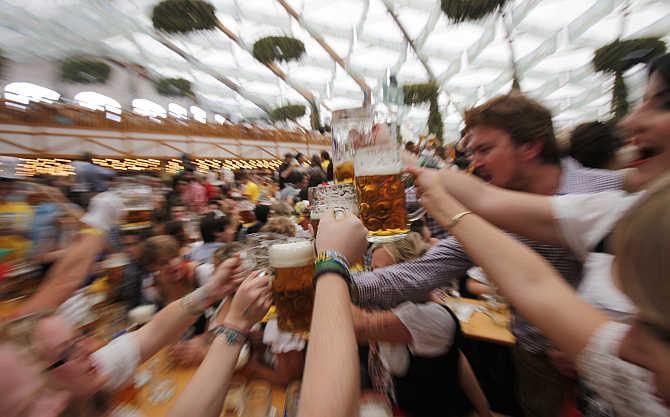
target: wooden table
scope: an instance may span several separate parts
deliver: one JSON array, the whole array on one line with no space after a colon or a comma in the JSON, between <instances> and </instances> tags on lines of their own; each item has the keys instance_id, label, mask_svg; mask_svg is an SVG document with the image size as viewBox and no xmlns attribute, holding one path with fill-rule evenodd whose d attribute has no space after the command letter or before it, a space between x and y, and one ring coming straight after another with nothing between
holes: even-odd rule
<instances>
[{"instance_id":1,"label":"wooden table","mask_svg":"<svg viewBox=\"0 0 670 417\"><path fill-rule=\"evenodd\" d=\"M160 378L170 378L176 385L173 396L169 400L153 405L149 399L152 386L151 382L147 384L141 389L132 402L132 406L138 408L143 417L164 417L195 374L197 367L182 368L177 367L168 371L160 372ZM272 385L272 404L276 411L274 416L279 417L283 416L284 410L284 400L286 387L278 385ZM151 364L151 359L140 368L140 372ZM164 352L160 352L156 355L164 355ZM158 376L153 376L154 380ZM159 368L159 365L154 368Z\"/></svg>"},{"instance_id":2,"label":"wooden table","mask_svg":"<svg viewBox=\"0 0 670 417\"><path fill-rule=\"evenodd\" d=\"M514 345L516 341L510 330L509 326L511 314L508 308L501 313L494 312L490 310L484 301L465 298L446 297L443 304L447 305L451 302L462 303L485 308L487 312L476 311L466 320L461 320L461 327L463 332L467 337L494 343L506 345ZM496 317L501 322L505 322L506 326L496 322L493 317Z\"/></svg>"}]
</instances>

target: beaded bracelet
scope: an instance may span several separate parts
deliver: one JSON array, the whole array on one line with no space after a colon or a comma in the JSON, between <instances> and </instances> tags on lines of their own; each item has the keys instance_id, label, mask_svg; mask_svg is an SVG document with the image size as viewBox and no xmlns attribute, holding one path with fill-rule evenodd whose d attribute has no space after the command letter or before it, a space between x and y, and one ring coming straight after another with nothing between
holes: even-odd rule
<instances>
[{"instance_id":1,"label":"beaded bracelet","mask_svg":"<svg viewBox=\"0 0 670 417\"><path fill-rule=\"evenodd\" d=\"M347 283L348 287L351 287L351 277L347 260L336 252L330 251L326 251L318 255L315 262L315 269L313 278L314 286L320 276L326 273L335 273L343 277Z\"/></svg>"},{"instance_id":2,"label":"beaded bracelet","mask_svg":"<svg viewBox=\"0 0 670 417\"><path fill-rule=\"evenodd\" d=\"M223 336L227 344L232 345L238 343L242 344L245 343L248 337L248 333L228 325L223 324L215 327L211 331L216 337Z\"/></svg>"}]
</instances>

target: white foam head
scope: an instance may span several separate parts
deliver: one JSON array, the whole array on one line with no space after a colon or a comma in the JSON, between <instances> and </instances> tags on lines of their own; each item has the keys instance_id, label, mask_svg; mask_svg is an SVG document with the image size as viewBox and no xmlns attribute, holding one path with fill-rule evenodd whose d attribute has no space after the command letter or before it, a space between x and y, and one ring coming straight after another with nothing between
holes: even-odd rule
<instances>
[{"instance_id":1,"label":"white foam head","mask_svg":"<svg viewBox=\"0 0 670 417\"><path fill-rule=\"evenodd\" d=\"M276 244L272 245L269 250L269 263L272 268L283 268L303 266L310 264L314 262L314 250L312 240L302 240L300 241Z\"/></svg>"},{"instance_id":2,"label":"white foam head","mask_svg":"<svg viewBox=\"0 0 670 417\"><path fill-rule=\"evenodd\" d=\"M373 148L358 149L354 159L355 167L355 176L362 176L395 175L403 171L403 167L402 162L400 158L400 154L397 148Z\"/></svg>"}]
</instances>

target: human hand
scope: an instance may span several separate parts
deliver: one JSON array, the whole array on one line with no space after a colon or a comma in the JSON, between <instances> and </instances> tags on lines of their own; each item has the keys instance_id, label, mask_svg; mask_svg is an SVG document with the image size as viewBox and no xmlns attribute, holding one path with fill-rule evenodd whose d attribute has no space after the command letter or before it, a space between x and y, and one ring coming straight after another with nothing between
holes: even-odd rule
<instances>
[{"instance_id":1,"label":"human hand","mask_svg":"<svg viewBox=\"0 0 670 417\"><path fill-rule=\"evenodd\" d=\"M334 251L345 257L350 265L354 265L361 260L367 247L367 231L359 219L350 213L338 218L333 213L325 216L320 220L315 244L317 252Z\"/></svg>"},{"instance_id":2,"label":"human hand","mask_svg":"<svg viewBox=\"0 0 670 417\"><path fill-rule=\"evenodd\" d=\"M439 219L439 215L442 211L446 202L453 199L446 191L443 185L442 176L442 171L428 168L407 167L406 171L413 175L415 179L414 183L416 188L417 194L421 204L434 218Z\"/></svg>"},{"instance_id":3,"label":"human hand","mask_svg":"<svg viewBox=\"0 0 670 417\"><path fill-rule=\"evenodd\" d=\"M124 205L123 201L119 195L111 190L103 193L98 194L91 199L88 210L81 220L83 222L94 228L107 232L115 225L117 224L121 215Z\"/></svg>"},{"instance_id":4,"label":"human hand","mask_svg":"<svg viewBox=\"0 0 670 417\"><path fill-rule=\"evenodd\" d=\"M242 274L241 266L241 260L239 255L234 255L219 265L208 282L204 286L207 296L211 304L233 293L240 285L246 276Z\"/></svg>"},{"instance_id":5,"label":"human hand","mask_svg":"<svg viewBox=\"0 0 670 417\"><path fill-rule=\"evenodd\" d=\"M179 366L186 367L196 366L200 364L206 355L209 347L200 336L189 340L180 342L168 349L168 353L171 360Z\"/></svg>"},{"instance_id":6,"label":"human hand","mask_svg":"<svg viewBox=\"0 0 670 417\"><path fill-rule=\"evenodd\" d=\"M239 287L231 303L230 310L223 321L242 330L247 331L256 323L261 320L266 313L272 303L272 299L269 282L269 275L260 271L256 271L246 278Z\"/></svg>"}]
</instances>

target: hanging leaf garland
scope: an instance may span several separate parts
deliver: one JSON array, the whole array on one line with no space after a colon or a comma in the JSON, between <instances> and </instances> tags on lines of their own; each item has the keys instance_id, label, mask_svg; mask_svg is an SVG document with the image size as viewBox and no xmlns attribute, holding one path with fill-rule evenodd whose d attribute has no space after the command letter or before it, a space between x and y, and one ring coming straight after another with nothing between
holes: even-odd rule
<instances>
[{"instance_id":1,"label":"hanging leaf garland","mask_svg":"<svg viewBox=\"0 0 670 417\"><path fill-rule=\"evenodd\" d=\"M475 21L493 13L506 4L509 0L441 0L441 7L444 12L452 22L457 23L468 21Z\"/></svg>"},{"instance_id":2,"label":"hanging leaf garland","mask_svg":"<svg viewBox=\"0 0 670 417\"><path fill-rule=\"evenodd\" d=\"M658 38L651 37L647 38L642 38L626 40L617 40L596 50L592 61L596 71L610 73L624 72L636 65L642 63L648 63L654 58L663 54L666 50L666 46L665 42Z\"/></svg>"},{"instance_id":3,"label":"hanging leaf garland","mask_svg":"<svg viewBox=\"0 0 670 417\"><path fill-rule=\"evenodd\" d=\"M86 84L104 84L108 79L110 75L111 69L110 65L102 61L92 59L78 58L68 58L61 64L61 79L66 82Z\"/></svg>"},{"instance_id":4,"label":"hanging leaf garland","mask_svg":"<svg viewBox=\"0 0 670 417\"><path fill-rule=\"evenodd\" d=\"M294 104L291 104L274 109L271 113L271 117L273 121L278 121L295 120L305 115L306 110L304 105Z\"/></svg>"},{"instance_id":5,"label":"hanging leaf garland","mask_svg":"<svg viewBox=\"0 0 670 417\"><path fill-rule=\"evenodd\" d=\"M624 40L617 40L596 50L592 62L596 71L615 75L614 84L612 90L613 95L612 100L612 111L613 119L617 120L627 114L629 108L629 104L627 98L627 89L623 73L638 64L647 63L666 52L666 46L665 42L658 38L650 37L648 38L643 38Z\"/></svg>"},{"instance_id":6,"label":"hanging leaf garland","mask_svg":"<svg viewBox=\"0 0 670 417\"><path fill-rule=\"evenodd\" d=\"M155 83L155 88L158 93L163 96L174 97L191 97L193 94L191 81L181 78L160 78Z\"/></svg>"},{"instance_id":7,"label":"hanging leaf garland","mask_svg":"<svg viewBox=\"0 0 670 417\"><path fill-rule=\"evenodd\" d=\"M252 52L254 57L260 62L267 63L274 61L290 61L299 59L305 52L304 43L297 39L285 36L269 36L258 40L254 43Z\"/></svg>"},{"instance_id":8,"label":"hanging leaf garland","mask_svg":"<svg viewBox=\"0 0 670 417\"><path fill-rule=\"evenodd\" d=\"M437 84L433 82L428 83L414 84L409 84L403 85L404 101L405 105L413 105L422 104L428 102L429 104L429 114L427 124L429 132L435 135L438 139L442 140L443 128L442 117L438 107L438 98L439 88Z\"/></svg>"},{"instance_id":9,"label":"hanging leaf garland","mask_svg":"<svg viewBox=\"0 0 670 417\"><path fill-rule=\"evenodd\" d=\"M161 30L170 33L186 33L198 30L209 30L215 28L217 19L215 13L215 9L213 5L206 1L200 0L164 0L153 7L152 18L152 22L155 29Z\"/></svg>"}]
</instances>

